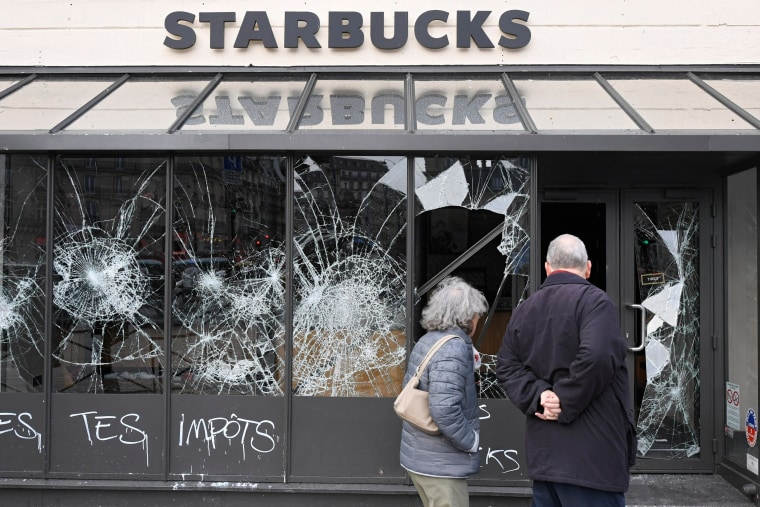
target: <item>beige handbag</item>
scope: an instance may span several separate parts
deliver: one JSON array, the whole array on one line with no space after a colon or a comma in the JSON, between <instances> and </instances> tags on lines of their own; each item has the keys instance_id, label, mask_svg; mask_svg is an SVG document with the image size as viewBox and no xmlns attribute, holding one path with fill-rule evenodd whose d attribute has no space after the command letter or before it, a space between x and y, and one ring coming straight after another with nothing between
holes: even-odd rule
<instances>
[{"instance_id":1,"label":"beige handbag","mask_svg":"<svg viewBox=\"0 0 760 507\"><path fill-rule=\"evenodd\" d=\"M429 404L429 392L417 389L420 379L429 361L442 345L452 338L457 338L457 336L452 334L443 337L431 348L418 367L414 375L403 389L394 402L394 410L399 417L423 432L432 435L436 435L440 433L439 429L437 425L430 415Z\"/></svg>"}]
</instances>

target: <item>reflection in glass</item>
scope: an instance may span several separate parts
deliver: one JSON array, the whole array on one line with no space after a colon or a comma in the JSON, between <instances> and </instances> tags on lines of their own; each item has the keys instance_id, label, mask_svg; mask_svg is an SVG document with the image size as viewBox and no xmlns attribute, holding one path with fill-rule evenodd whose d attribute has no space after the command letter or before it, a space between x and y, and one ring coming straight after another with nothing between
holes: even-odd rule
<instances>
[{"instance_id":1,"label":"reflection in glass","mask_svg":"<svg viewBox=\"0 0 760 507\"><path fill-rule=\"evenodd\" d=\"M116 130L165 131L189 108L197 97L205 88L210 80L197 77L193 80L156 81L152 80L129 80L110 94L67 127L66 131L101 130L111 131ZM208 122L202 111L197 110L187 119L186 124L193 125Z\"/></svg>"},{"instance_id":2,"label":"reflection in glass","mask_svg":"<svg viewBox=\"0 0 760 507\"><path fill-rule=\"evenodd\" d=\"M219 131L244 130L285 130L296 107L305 86L305 81L229 81L223 80L181 129L186 131L195 130Z\"/></svg>"},{"instance_id":3,"label":"reflection in glass","mask_svg":"<svg viewBox=\"0 0 760 507\"><path fill-rule=\"evenodd\" d=\"M647 122L654 130L729 129L751 129L752 126L728 109L688 79L611 79L610 83L622 96Z\"/></svg>"},{"instance_id":4,"label":"reflection in glass","mask_svg":"<svg viewBox=\"0 0 760 507\"><path fill-rule=\"evenodd\" d=\"M174 185L172 332L172 390L179 393L273 395L283 395L284 362L285 256L285 158L264 156L224 156L226 157L177 158Z\"/></svg>"},{"instance_id":5,"label":"reflection in glass","mask_svg":"<svg viewBox=\"0 0 760 507\"><path fill-rule=\"evenodd\" d=\"M416 248L420 253L416 270L418 277L417 290L448 274L462 277L484 293L491 307L489 317L480 319L473 341L482 358L482 365L478 374L479 396L483 398L504 398L505 394L497 382L495 375L495 361L502 337L513 308L526 298L529 284L529 162L527 158L474 159L441 157L415 159L415 192L419 243ZM424 294L417 294L422 297L416 304L416 322L425 303ZM470 250L485 237L492 237L475 251Z\"/></svg>"},{"instance_id":6,"label":"reflection in glass","mask_svg":"<svg viewBox=\"0 0 760 507\"><path fill-rule=\"evenodd\" d=\"M50 130L109 86L114 79L103 78L99 80L48 80L38 79L26 85L0 100L0 130Z\"/></svg>"},{"instance_id":7,"label":"reflection in glass","mask_svg":"<svg viewBox=\"0 0 760 507\"><path fill-rule=\"evenodd\" d=\"M45 242L47 158L22 155L0 155L0 222L3 226L4 235L0 245L0 261L3 265L0 286L0 392L41 392L43 388L44 315Z\"/></svg>"},{"instance_id":8,"label":"reflection in glass","mask_svg":"<svg viewBox=\"0 0 760 507\"><path fill-rule=\"evenodd\" d=\"M405 359L406 195L407 160L403 158L365 157L304 157L295 166L294 234L293 389L297 396L362 396L371 397L394 396L400 391Z\"/></svg>"},{"instance_id":9,"label":"reflection in glass","mask_svg":"<svg viewBox=\"0 0 760 507\"><path fill-rule=\"evenodd\" d=\"M646 347L642 357L638 354L635 363L636 373L635 400L640 409L637 415L638 454L646 457L683 458L697 456L700 452L699 360L700 342L699 211L697 203L684 202L680 203L637 203L634 212L637 301L647 310Z\"/></svg>"},{"instance_id":10,"label":"reflection in glass","mask_svg":"<svg viewBox=\"0 0 760 507\"><path fill-rule=\"evenodd\" d=\"M404 82L400 80L318 80L299 125L300 130L317 129L350 129L354 128L373 129L405 129L405 113Z\"/></svg>"},{"instance_id":11,"label":"reflection in glass","mask_svg":"<svg viewBox=\"0 0 760 507\"><path fill-rule=\"evenodd\" d=\"M419 80L415 81L415 94L416 128L420 130L501 130L523 130L522 124L515 108L500 79L486 80L426 81Z\"/></svg>"},{"instance_id":12,"label":"reflection in glass","mask_svg":"<svg viewBox=\"0 0 760 507\"><path fill-rule=\"evenodd\" d=\"M166 162L162 159L120 158L59 158L56 168L53 275L53 345L54 365L63 367L55 380L56 392L98 392L121 393L160 391L163 360L163 311L165 211L164 207ZM117 196L112 192L115 177L131 180L125 195Z\"/></svg>"},{"instance_id":13,"label":"reflection in glass","mask_svg":"<svg viewBox=\"0 0 760 507\"><path fill-rule=\"evenodd\" d=\"M747 446L746 423L745 418L750 408L758 409L758 275L757 170L751 169L727 177L726 220L726 317L727 328L726 351L727 356L726 389L725 452L728 459L743 467L747 466L749 456L760 458L760 448Z\"/></svg>"},{"instance_id":14,"label":"reflection in glass","mask_svg":"<svg viewBox=\"0 0 760 507\"><path fill-rule=\"evenodd\" d=\"M559 129L563 130L624 129L638 129L638 127L594 79L550 80L514 79L514 84L530 115L539 130Z\"/></svg>"}]
</instances>

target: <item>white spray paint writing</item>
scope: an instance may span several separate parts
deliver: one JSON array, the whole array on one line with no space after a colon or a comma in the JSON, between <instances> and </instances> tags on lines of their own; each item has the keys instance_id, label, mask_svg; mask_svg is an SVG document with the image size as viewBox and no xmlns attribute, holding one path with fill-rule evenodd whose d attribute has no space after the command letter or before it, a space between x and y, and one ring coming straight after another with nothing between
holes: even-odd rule
<instances>
[{"instance_id":1,"label":"white spray paint writing","mask_svg":"<svg viewBox=\"0 0 760 507\"><path fill-rule=\"evenodd\" d=\"M481 468L484 468L490 465L498 466L503 474L517 471L521 468L517 459L518 455L518 451L514 449L495 449L489 446L487 449L479 448L485 451L485 461ZM478 418L482 420L490 419L491 415L487 408L487 404L483 404L478 407L483 414Z\"/></svg>"},{"instance_id":2,"label":"white spray paint writing","mask_svg":"<svg viewBox=\"0 0 760 507\"><path fill-rule=\"evenodd\" d=\"M185 413L180 416L179 437L179 446L189 446L192 439L200 439L206 443L209 455L216 449L217 438L226 439L230 444L234 442L239 443L242 449L244 461L246 456L246 449L249 447L258 453L270 453L276 448L276 439L270 432L274 431L274 423L269 420L256 421L242 418L233 413L228 417L216 417L208 419L200 418L191 420L185 433ZM252 433L248 432L252 426Z\"/></svg>"},{"instance_id":3,"label":"white spray paint writing","mask_svg":"<svg viewBox=\"0 0 760 507\"><path fill-rule=\"evenodd\" d=\"M488 446L486 453L484 467L488 466L493 463L501 469L501 473L504 474L517 471L520 469L520 465L517 459L518 451L513 449L494 449Z\"/></svg>"},{"instance_id":4,"label":"white spray paint writing","mask_svg":"<svg viewBox=\"0 0 760 507\"><path fill-rule=\"evenodd\" d=\"M0 412L0 435L9 433L18 438L25 440L36 440L38 452L42 452L42 434L35 429L31 424L32 415L27 412L18 413L8 412ZM11 425L10 428L5 426Z\"/></svg>"},{"instance_id":5,"label":"white spray paint writing","mask_svg":"<svg viewBox=\"0 0 760 507\"><path fill-rule=\"evenodd\" d=\"M120 430L116 428L112 428L112 422L117 419L117 416L107 415L97 415L97 411L89 411L80 413L70 414L70 417L81 417L88 440L92 446L97 442L103 442L118 439L119 442L126 445L141 445L146 455L146 465L149 465L149 444L148 433L128 422L136 423L141 417L137 414L132 413L123 415L118 421L121 426ZM137 438L130 438L136 434Z\"/></svg>"}]
</instances>

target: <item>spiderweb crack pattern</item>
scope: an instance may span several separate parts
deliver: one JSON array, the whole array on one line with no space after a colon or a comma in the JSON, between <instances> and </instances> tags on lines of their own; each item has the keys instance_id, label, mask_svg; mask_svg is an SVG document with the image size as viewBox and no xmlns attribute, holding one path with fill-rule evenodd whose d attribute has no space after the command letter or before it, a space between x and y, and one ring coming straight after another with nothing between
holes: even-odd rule
<instances>
[{"instance_id":1,"label":"spiderweb crack pattern","mask_svg":"<svg viewBox=\"0 0 760 507\"><path fill-rule=\"evenodd\" d=\"M161 245L161 234L156 237L151 234L155 225L159 225L164 213L163 206L151 196L156 193L148 190L163 163L140 176L133 196L122 203L111 218L99 220L85 204L75 167L64 161L62 167L68 189L60 194L71 197L56 204L57 221L64 231L55 238L53 265L55 276L52 295L55 307L59 341L54 351L54 359L70 366L73 384L80 384L75 388L102 392L105 375L112 365L128 362L141 369L140 374L152 378L150 359L162 361L162 349L157 339L162 336L160 323L146 316L146 308L159 298L152 290L152 279L140 266L140 246ZM154 313L161 313L161 308L153 308ZM104 375L94 375L98 370Z\"/></svg>"},{"instance_id":2,"label":"spiderweb crack pattern","mask_svg":"<svg viewBox=\"0 0 760 507\"><path fill-rule=\"evenodd\" d=\"M284 258L284 252L272 248L260 253L252 253L246 259L247 267L231 272L209 265L186 269L183 273L183 284L190 284L189 292L176 294L173 305L173 315L179 325L179 330L175 336L175 343L179 343L178 338L184 338L185 344L176 352L181 352L181 360L175 365L175 373L189 367L191 374L187 379L193 389L221 393L238 392L269 395L283 394L279 380L283 374L283 360L273 360L281 354L283 328L281 318L284 301L284 268L278 260Z\"/></svg>"},{"instance_id":3,"label":"spiderweb crack pattern","mask_svg":"<svg viewBox=\"0 0 760 507\"><path fill-rule=\"evenodd\" d=\"M36 388L34 378L39 375L38 369L33 367L34 364L42 365L43 354L41 336L43 336L42 325L44 321L42 304L44 293L40 284L39 267L30 266L19 272L4 273L1 280L0 295L0 342L3 352L2 360L5 371L2 390L27 390ZM0 242L0 251L5 262L9 261L6 256L8 240ZM23 384L15 385L16 375L9 374L9 370L18 372L18 380L25 379Z\"/></svg>"},{"instance_id":4,"label":"spiderweb crack pattern","mask_svg":"<svg viewBox=\"0 0 760 507\"><path fill-rule=\"evenodd\" d=\"M0 208L2 212L3 237L0 241L0 260L3 269L0 275L0 340L2 380L0 392L21 392L40 391L42 386L44 359L43 353L44 335L44 270L42 266L44 251L39 244L38 238L44 235L44 223L40 226L35 209L44 209L45 184L48 172L45 162L32 157L14 156L3 172L4 191L0 193ZM6 157L0 157L4 165Z\"/></svg>"},{"instance_id":5,"label":"spiderweb crack pattern","mask_svg":"<svg viewBox=\"0 0 760 507\"><path fill-rule=\"evenodd\" d=\"M393 225L390 221L405 204L405 196L376 181L368 192L360 197L336 194L330 183L331 169L328 159L325 169L308 156L296 170L296 221L300 233L295 237L294 280L295 294L293 324L294 348L293 376L295 382L294 393L304 396L326 395L337 396L391 396L399 392L405 357L405 261L394 256L393 249L405 230L405 222Z\"/></svg>"},{"instance_id":6,"label":"spiderweb crack pattern","mask_svg":"<svg viewBox=\"0 0 760 507\"><path fill-rule=\"evenodd\" d=\"M175 227L175 236L186 256L180 267L172 304L174 324L173 351L178 357L172 366L175 386L185 392L229 394L281 395L284 372L284 328L283 323L285 292L284 250L276 245L257 250L248 244L235 263L230 251L225 249L217 219L219 205L212 196L233 191L229 188L220 188L219 169L194 160L175 182L175 189L190 189L195 194L204 195L203 199L197 199L192 195L179 195L176 222L186 228L182 236ZM195 243L185 238L205 237L208 251L201 252ZM266 167L257 167L258 171L266 171Z\"/></svg>"}]
</instances>

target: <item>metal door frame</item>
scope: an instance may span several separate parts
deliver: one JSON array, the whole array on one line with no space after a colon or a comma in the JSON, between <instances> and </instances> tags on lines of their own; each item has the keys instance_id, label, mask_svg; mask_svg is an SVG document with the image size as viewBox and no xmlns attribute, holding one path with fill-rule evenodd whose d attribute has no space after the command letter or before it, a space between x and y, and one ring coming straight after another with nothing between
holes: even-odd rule
<instances>
[{"instance_id":1,"label":"metal door frame","mask_svg":"<svg viewBox=\"0 0 760 507\"><path fill-rule=\"evenodd\" d=\"M621 214L620 218L621 258L623 266L621 270L621 324L625 332L633 336L636 323L641 314L625 307L632 303L636 284L630 273L635 265L634 252L634 240L633 207L636 202L698 202L699 206L699 277L700 297L699 304L700 326L699 375L699 404L700 408L699 431L700 451L697 457L681 459L656 459L638 458L634 472L711 472L715 461L713 420L712 413L716 409L713 398L713 388L715 353L713 343L715 332L713 278L715 257L714 240L713 193L707 189L678 189L660 188L643 190L623 190L620 195L619 208ZM633 361L633 355L629 353L629 366Z\"/></svg>"},{"instance_id":2,"label":"metal door frame","mask_svg":"<svg viewBox=\"0 0 760 507\"><path fill-rule=\"evenodd\" d=\"M713 399L714 351L711 345L715 327L714 263L716 258L714 244L713 192L708 189L676 190L670 185L644 190L631 190L609 186L603 189L578 187L544 188L539 190L537 208L538 234L536 238L538 245L542 245L542 203L601 203L605 204L606 255L607 259L606 267L592 262L592 269L606 269L606 291L618 307L621 315L621 325L629 343L633 345L635 319L640 318L625 306L631 301L635 287L634 281L629 274L634 265L632 240L634 231L632 206L635 198L642 201L679 202L686 200L699 201L700 233L699 237L700 315L700 401L700 452L697 458L677 459L638 459L633 471L637 473L656 472L683 473L703 473L712 471L715 459L714 446L714 419L711 415L716 408ZM534 266L534 278L539 281L544 258ZM629 369L632 377L633 355L629 353Z\"/></svg>"}]
</instances>

